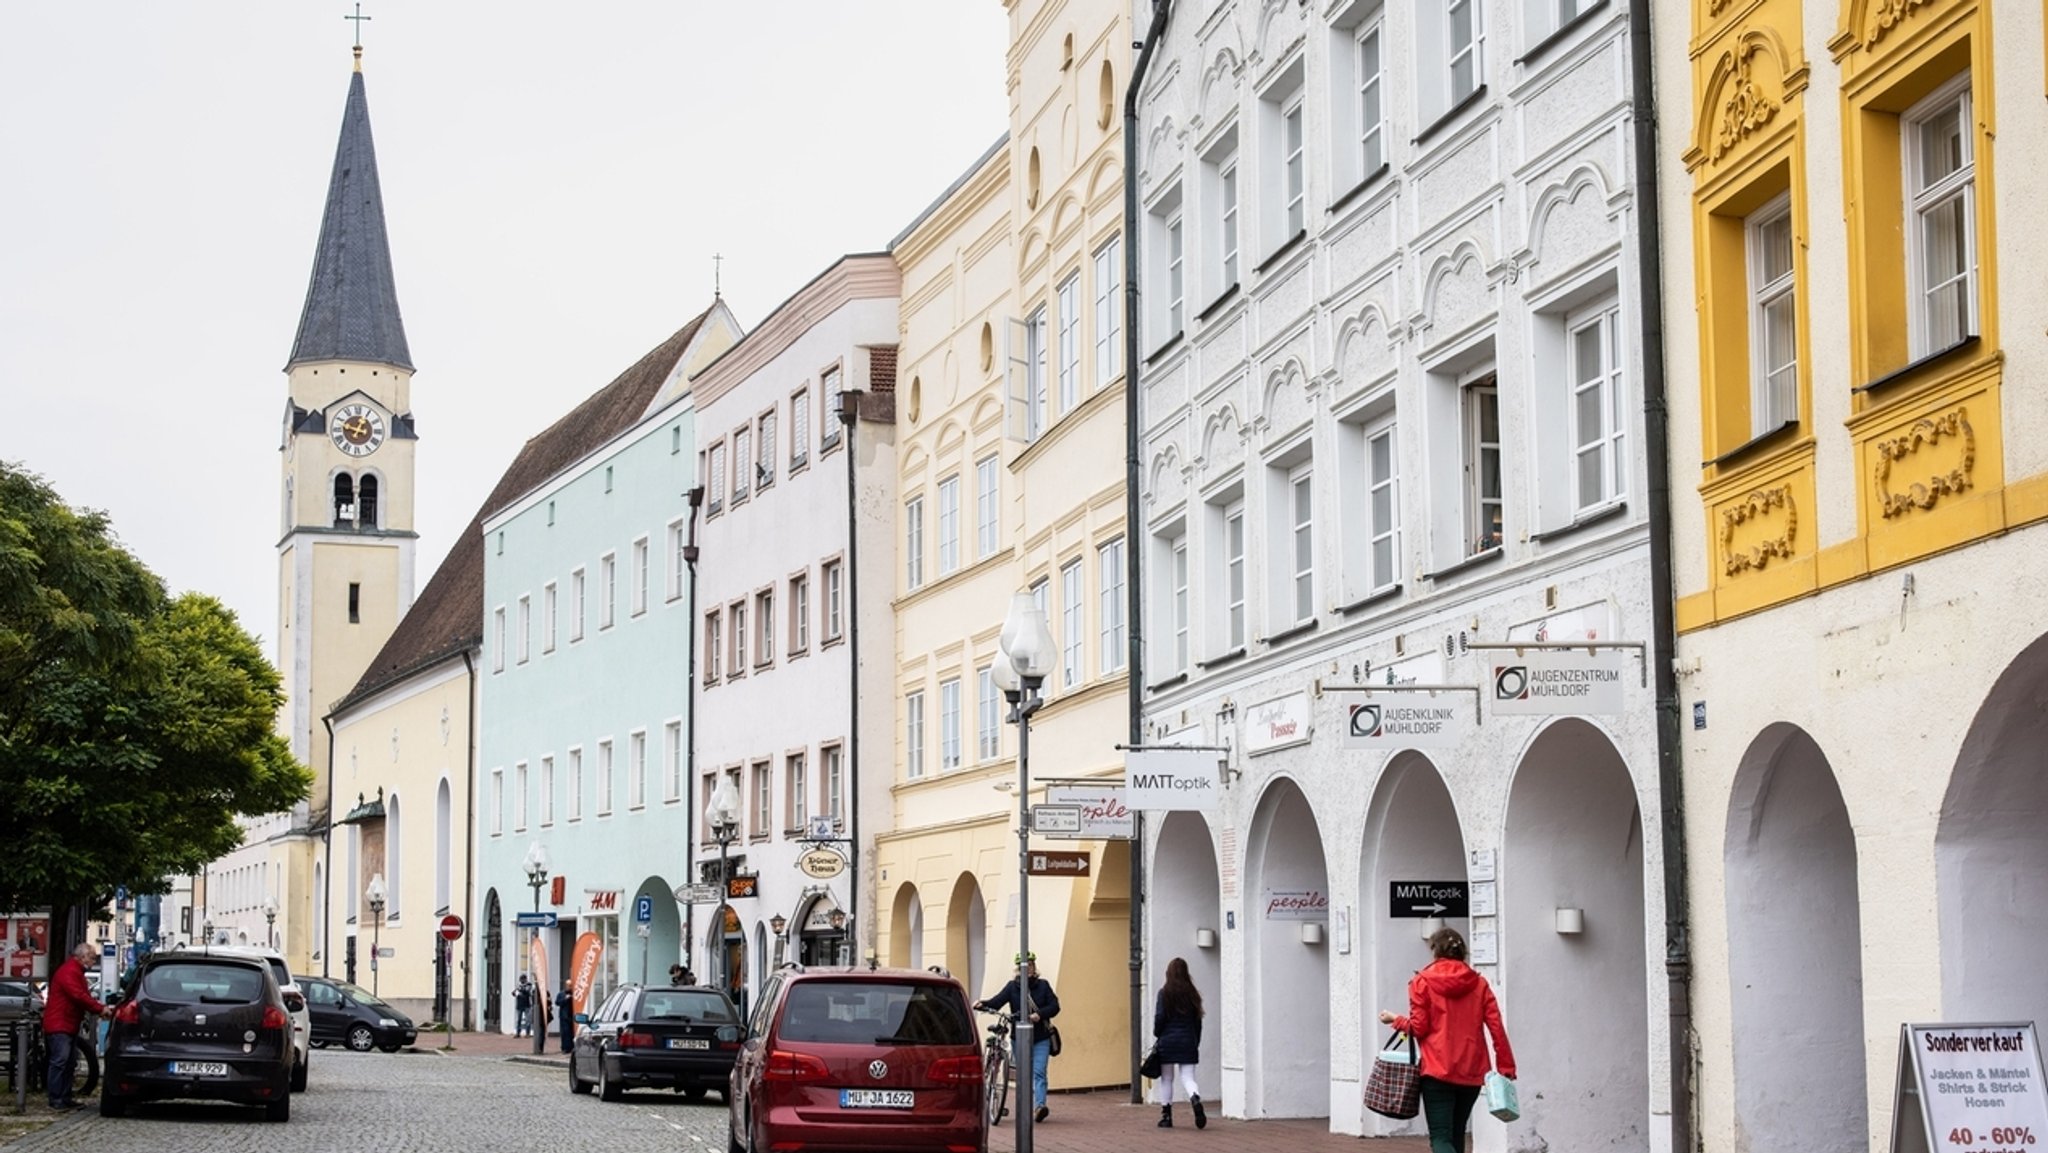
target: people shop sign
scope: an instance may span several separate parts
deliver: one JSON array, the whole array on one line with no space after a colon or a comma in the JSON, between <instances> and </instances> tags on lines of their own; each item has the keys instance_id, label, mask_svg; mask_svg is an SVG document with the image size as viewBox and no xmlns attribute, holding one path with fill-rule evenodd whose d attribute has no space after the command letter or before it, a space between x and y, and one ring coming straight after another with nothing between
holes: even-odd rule
<instances>
[{"instance_id":1,"label":"people shop sign","mask_svg":"<svg viewBox=\"0 0 2048 1153\"><path fill-rule=\"evenodd\" d=\"M2036 1028L2032 1021L2006 1024L1908 1024L1903 1026L1891 1150L1895 1153L2038 1153L2048 1142L2048 1099Z\"/></svg>"},{"instance_id":2,"label":"people shop sign","mask_svg":"<svg viewBox=\"0 0 2048 1153\"><path fill-rule=\"evenodd\" d=\"M1135 835L1134 813L1125 796L1125 787L1119 784L1047 784L1046 802L1051 805L1075 807L1079 812L1079 829L1075 832L1058 836L1077 839L1132 839Z\"/></svg>"},{"instance_id":3,"label":"people shop sign","mask_svg":"<svg viewBox=\"0 0 2048 1153\"><path fill-rule=\"evenodd\" d=\"M1329 894L1321 889L1282 890L1269 888L1265 893L1265 919L1280 921L1327 921L1329 913Z\"/></svg>"},{"instance_id":4,"label":"people shop sign","mask_svg":"<svg viewBox=\"0 0 2048 1153\"><path fill-rule=\"evenodd\" d=\"M1628 668L1626 655L1616 650L1501 650L1490 663L1485 693L1495 715L1615 715L1625 711L1624 686Z\"/></svg>"}]
</instances>

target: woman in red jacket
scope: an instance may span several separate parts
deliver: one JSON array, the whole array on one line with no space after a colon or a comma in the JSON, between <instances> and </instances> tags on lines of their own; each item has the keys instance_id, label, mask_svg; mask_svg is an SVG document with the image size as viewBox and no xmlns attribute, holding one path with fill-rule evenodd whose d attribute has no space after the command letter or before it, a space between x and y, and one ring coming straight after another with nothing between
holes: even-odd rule
<instances>
[{"instance_id":1,"label":"woman in red jacket","mask_svg":"<svg viewBox=\"0 0 2048 1153\"><path fill-rule=\"evenodd\" d=\"M1428 938L1434 961L1416 974L1409 985L1410 1007L1406 1016L1382 1010L1378 1020L1416 1037L1421 1061L1421 1100L1431 1139L1432 1153L1464 1153L1467 1122L1488 1072L1496 1066L1503 1077L1513 1080L1517 1069L1496 999L1488 982L1466 963L1466 942L1456 930L1444 927ZM1489 1060L1486 1036L1491 1036L1493 1058Z\"/></svg>"}]
</instances>

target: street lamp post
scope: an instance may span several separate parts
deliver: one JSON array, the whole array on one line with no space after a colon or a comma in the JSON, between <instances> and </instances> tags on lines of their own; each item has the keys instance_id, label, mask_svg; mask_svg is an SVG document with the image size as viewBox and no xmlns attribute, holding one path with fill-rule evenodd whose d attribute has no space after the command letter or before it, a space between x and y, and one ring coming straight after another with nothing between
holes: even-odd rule
<instances>
[{"instance_id":1,"label":"street lamp post","mask_svg":"<svg viewBox=\"0 0 2048 1153\"><path fill-rule=\"evenodd\" d=\"M373 918L373 942L370 961L373 996L379 995L379 986L381 923L387 895L385 883L381 873L373 875L366 888L367 902Z\"/></svg>"},{"instance_id":2,"label":"street lamp post","mask_svg":"<svg viewBox=\"0 0 2048 1153\"><path fill-rule=\"evenodd\" d=\"M276 944L274 929L274 924L278 911L278 907L275 897L266 897L263 907L263 911L266 919L266 943L268 947L275 948Z\"/></svg>"},{"instance_id":3,"label":"street lamp post","mask_svg":"<svg viewBox=\"0 0 2048 1153\"><path fill-rule=\"evenodd\" d=\"M719 873L720 903L714 915L716 920L714 937L719 943L714 953L721 987L731 994L733 986L729 955L723 944L730 897L729 876L729 848L739 835L739 808L740 800L729 776L721 772L709 800L708 815L713 836L720 848Z\"/></svg>"},{"instance_id":4,"label":"street lamp post","mask_svg":"<svg viewBox=\"0 0 2048 1153\"><path fill-rule=\"evenodd\" d=\"M1018 729L1018 835L1019 845L1018 956L1017 976L1019 995L1014 1064L1018 1072L1015 1111L1015 1153L1033 1153L1032 1058L1035 1044L1029 984L1030 961L1029 932L1029 721L1041 705L1040 689L1048 672L1055 642L1044 614L1029 591L1014 594L999 640L999 655L991 674L1011 707L1009 719Z\"/></svg>"},{"instance_id":5,"label":"street lamp post","mask_svg":"<svg viewBox=\"0 0 2048 1153\"><path fill-rule=\"evenodd\" d=\"M207 946L214 944L213 935L213 931L214 927L209 918L202 924L202 936L203 944Z\"/></svg>"},{"instance_id":6,"label":"street lamp post","mask_svg":"<svg viewBox=\"0 0 2048 1153\"><path fill-rule=\"evenodd\" d=\"M541 890L549 878L549 864L545 848L537 841L531 843L525 858L524 869L533 892L534 913L538 916L541 911ZM551 992L538 981L541 975L537 973L533 992L535 1006L530 1019L536 1024L546 1019L545 1007ZM534 1054L544 1053L545 1028L535 1027L532 1032ZM537 923L531 931L537 939L542 931Z\"/></svg>"}]
</instances>

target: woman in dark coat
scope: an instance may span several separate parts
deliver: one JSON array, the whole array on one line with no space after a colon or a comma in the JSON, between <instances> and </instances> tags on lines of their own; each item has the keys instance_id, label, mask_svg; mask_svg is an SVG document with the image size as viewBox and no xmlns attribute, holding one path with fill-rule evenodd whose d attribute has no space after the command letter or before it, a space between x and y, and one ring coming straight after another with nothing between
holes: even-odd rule
<instances>
[{"instance_id":1,"label":"woman in dark coat","mask_svg":"<svg viewBox=\"0 0 2048 1153\"><path fill-rule=\"evenodd\" d=\"M1158 1084L1162 1111L1157 1127L1173 1127L1172 1106L1176 1081L1190 1102L1196 1127L1205 1129L1207 1118L1196 1080L1204 1012L1201 995L1192 982L1186 962L1177 956L1168 964L1164 983L1156 997L1153 1032L1162 1069Z\"/></svg>"}]
</instances>

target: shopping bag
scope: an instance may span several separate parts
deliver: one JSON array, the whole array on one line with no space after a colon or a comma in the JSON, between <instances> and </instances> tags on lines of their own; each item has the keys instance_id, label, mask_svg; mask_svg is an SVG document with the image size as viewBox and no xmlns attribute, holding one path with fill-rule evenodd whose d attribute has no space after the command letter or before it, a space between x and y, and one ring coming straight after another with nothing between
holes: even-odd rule
<instances>
[{"instance_id":1,"label":"shopping bag","mask_svg":"<svg viewBox=\"0 0 2048 1153\"><path fill-rule=\"evenodd\" d=\"M1518 1093L1514 1082L1496 1072L1488 1072L1484 1082L1484 1095L1488 1111L1503 1122L1515 1121L1519 1116Z\"/></svg>"},{"instance_id":2,"label":"shopping bag","mask_svg":"<svg viewBox=\"0 0 2048 1153\"><path fill-rule=\"evenodd\" d=\"M1420 1076L1412 1035L1396 1033L1382 1049L1375 1061L1364 1090L1364 1104L1371 1111L1391 1118L1406 1119L1415 1117L1420 1109ZM1396 1059L1389 1059L1390 1050Z\"/></svg>"}]
</instances>

